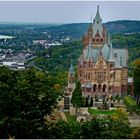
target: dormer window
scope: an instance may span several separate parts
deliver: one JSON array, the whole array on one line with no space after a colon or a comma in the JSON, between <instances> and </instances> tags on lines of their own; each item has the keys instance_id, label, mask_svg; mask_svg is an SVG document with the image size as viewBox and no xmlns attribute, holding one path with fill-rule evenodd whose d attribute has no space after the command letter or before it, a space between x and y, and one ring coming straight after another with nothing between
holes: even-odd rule
<instances>
[{"instance_id":1,"label":"dormer window","mask_svg":"<svg viewBox=\"0 0 140 140\"><path fill-rule=\"evenodd\" d=\"M114 67L114 64L110 64L110 68Z\"/></svg>"},{"instance_id":2,"label":"dormer window","mask_svg":"<svg viewBox=\"0 0 140 140\"><path fill-rule=\"evenodd\" d=\"M115 53L115 58L117 58L117 53Z\"/></svg>"},{"instance_id":3,"label":"dormer window","mask_svg":"<svg viewBox=\"0 0 140 140\"><path fill-rule=\"evenodd\" d=\"M122 57L120 57L120 65L122 65Z\"/></svg>"}]
</instances>

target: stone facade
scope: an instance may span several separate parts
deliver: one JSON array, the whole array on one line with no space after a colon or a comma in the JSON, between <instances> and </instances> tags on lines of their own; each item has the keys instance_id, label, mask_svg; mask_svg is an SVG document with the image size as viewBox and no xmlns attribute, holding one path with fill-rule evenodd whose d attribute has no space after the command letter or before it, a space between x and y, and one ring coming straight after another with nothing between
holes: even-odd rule
<instances>
[{"instance_id":1,"label":"stone facade","mask_svg":"<svg viewBox=\"0 0 140 140\"><path fill-rule=\"evenodd\" d=\"M102 25L102 20L100 17L99 11L99 7L98 5L97 12L95 18L91 24L90 23L89 28L86 34L84 35L83 40L83 51L78 61L78 77L81 82L83 96L92 96L96 95L99 99L100 98L107 96L117 96L115 95L123 96L127 94L127 82L128 70L127 66L128 56L128 50L123 48L124 49L121 49L113 48L112 42L110 36L107 32L106 28Z\"/></svg>"}]
</instances>

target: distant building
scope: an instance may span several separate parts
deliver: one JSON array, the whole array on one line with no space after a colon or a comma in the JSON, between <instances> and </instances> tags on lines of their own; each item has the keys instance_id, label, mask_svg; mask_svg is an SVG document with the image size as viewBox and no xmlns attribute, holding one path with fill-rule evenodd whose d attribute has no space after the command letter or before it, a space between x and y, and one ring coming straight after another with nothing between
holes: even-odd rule
<instances>
[{"instance_id":1,"label":"distant building","mask_svg":"<svg viewBox=\"0 0 140 140\"><path fill-rule=\"evenodd\" d=\"M128 60L128 50L124 48L120 49L114 48L111 39L110 35L107 32L106 28L103 26L99 11L99 7L98 5L97 12L95 18L91 24L90 23L89 28L86 34L84 35L83 40L83 50L81 55L78 61L78 77L81 83L82 87L82 91L84 96L95 96L99 98L102 98L106 96L117 96L115 95L123 96L127 94L127 86L128 68L127 64ZM69 78L73 78L72 76Z\"/></svg>"},{"instance_id":2,"label":"distant building","mask_svg":"<svg viewBox=\"0 0 140 140\"><path fill-rule=\"evenodd\" d=\"M2 61L4 62L0 62L0 66L4 66L8 67L13 70L25 70L26 68L25 64L24 63L20 63L13 61Z\"/></svg>"}]
</instances>

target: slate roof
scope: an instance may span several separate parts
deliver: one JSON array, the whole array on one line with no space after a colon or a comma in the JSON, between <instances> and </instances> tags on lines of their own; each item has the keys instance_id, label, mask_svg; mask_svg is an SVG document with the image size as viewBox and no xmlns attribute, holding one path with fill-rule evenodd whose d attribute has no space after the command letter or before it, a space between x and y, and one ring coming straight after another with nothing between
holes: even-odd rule
<instances>
[{"instance_id":1,"label":"slate roof","mask_svg":"<svg viewBox=\"0 0 140 140\"><path fill-rule=\"evenodd\" d=\"M127 67L128 55L128 50L126 49L120 49L112 48L112 44L111 43L110 48L108 44L104 44L101 50L103 57L106 61L114 61L115 63L115 67L118 68ZM99 53L100 49L98 48L89 48L89 47L83 50L83 56L85 61L88 61L89 59L87 59L87 55L88 57L89 58L89 55L91 58L91 54L94 61L94 63L96 63L98 58L100 54Z\"/></svg>"}]
</instances>

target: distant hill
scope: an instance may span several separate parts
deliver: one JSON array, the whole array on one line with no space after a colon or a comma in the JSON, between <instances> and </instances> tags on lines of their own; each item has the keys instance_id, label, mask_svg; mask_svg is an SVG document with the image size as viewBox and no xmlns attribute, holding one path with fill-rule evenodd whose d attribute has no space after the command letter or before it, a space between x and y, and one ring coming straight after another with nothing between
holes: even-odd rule
<instances>
[{"instance_id":1,"label":"distant hill","mask_svg":"<svg viewBox=\"0 0 140 140\"><path fill-rule=\"evenodd\" d=\"M89 25L89 23L75 23L71 24L66 24L53 27L50 27L46 29L53 34L53 32L56 36L58 34L59 36L63 36L63 35L78 39L82 37L87 30ZM126 20L122 20L118 21L113 21L105 23L104 22L104 26L106 26L109 33L110 32L111 34L122 33L131 33L140 32L140 21Z\"/></svg>"},{"instance_id":2,"label":"distant hill","mask_svg":"<svg viewBox=\"0 0 140 140\"><path fill-rule=\"evenodd\" d=\"M107 28L110 33L115 33L113 34L118 33L129 33L140 32L140 21L125 20L119 20L121 21L116 21L108 22L104 24Z\"/></svg>"}]
</instances>

